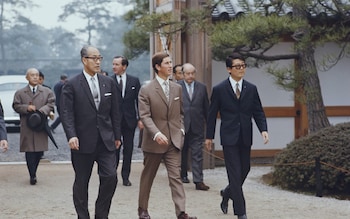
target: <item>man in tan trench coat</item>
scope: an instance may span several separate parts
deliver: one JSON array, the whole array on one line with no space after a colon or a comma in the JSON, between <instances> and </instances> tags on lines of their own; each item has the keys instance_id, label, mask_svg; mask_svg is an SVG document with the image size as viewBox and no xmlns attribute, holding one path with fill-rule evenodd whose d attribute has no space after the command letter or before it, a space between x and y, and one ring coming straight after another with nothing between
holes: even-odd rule
<instances>
[{"instance_id":1,"label":"man in tan trench coat","mask_svg":"<svg viewBox=\"0 0 350 219\"><path fill-rule=\"evenodd\" d=\"M28 81L28 85L25 87L16 91L13 102L13 108L16 112L20 114L20 121L21 125L20 130L20 152L25 152L26 161L30 177L30 184L35 185L37 181L36 176L37 168L44 151L48 151L48 136L44 129L37 131L33 130L28 126L27 122L27 118L28 114L38 111L42 113L46 118L53 109L54 109L55 99L54 93L50 89L43 86L39 84L39 71L34 68L29 68L26 73L26 78Z\"/></svg>"}]
</instances>

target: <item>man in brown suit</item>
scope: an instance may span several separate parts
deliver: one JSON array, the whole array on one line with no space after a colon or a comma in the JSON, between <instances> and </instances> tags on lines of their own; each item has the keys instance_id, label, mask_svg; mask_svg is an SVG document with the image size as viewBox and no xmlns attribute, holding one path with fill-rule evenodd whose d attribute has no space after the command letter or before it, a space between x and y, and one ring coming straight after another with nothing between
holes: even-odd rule
<instances>
[{"instance_id":1,"label":"man in brown suit","mask_svg":"<svg viewBox=\"0 0 350 219\"><path fill-rule=\"evenodd\" d=\"M168 172L168 178L174 204L175 204L175 212L178 219L196 219L196 217L190 217L185 212L185 194L180 175L181 154L181 150L183 146L184 136L183 111L182 104L182 89L180 85L174 82L169 81L169 77L172 73L172 61L168 54L162 53L156 53L152 58L152 66L156 74L155 79L141 88L139 95L139 112L141 120L144 125L143 138L141 146L144 154L144 168L141 174L139 196L139 206L138 211L139 219L150 219L148 212L148 204L151 188L159 166L162 160Z\"/></svg>"},{"instance_id":2,"label":"man in brown suit","mask_svg":"<svg viewBox=\"0 0 350 219\"><path fill-rule=\"evenodd\" d=\"M34 68L29 68L26 73L26 78L28 81L28 85L25 87L16 91L13 102L13 108L16 112L20 114L20 152L25 152L25 156L30 177L30 184L34 186L37 182L36 173L39 163L44 151L48 151L48 136L45 130L41 130L37 131L30 128L27 123L27 115L36 111L40 111L43 115L48 116L51 111L53 111L55 102L55 97L54 93L50 89L39 84L39 71Z\"/></svg>"}]
</instances>

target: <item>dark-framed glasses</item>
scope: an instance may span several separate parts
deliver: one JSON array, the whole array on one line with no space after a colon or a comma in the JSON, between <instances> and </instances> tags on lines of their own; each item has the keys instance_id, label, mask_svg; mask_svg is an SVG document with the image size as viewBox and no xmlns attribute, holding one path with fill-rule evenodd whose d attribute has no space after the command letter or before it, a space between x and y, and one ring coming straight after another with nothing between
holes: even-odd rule
<instances>
[{"instance_id":1,"label":"dark-framed glasses","mask_svg":"<svg viewBox=\"0 0 350 219\"><path fill-rule=\"evenodd\" d=\"M245 64L241 64L243 65L234 65L230 67L234 68L238 70L241 69L244 69L248 66Z\"/></svg>"},{"instance_id":2,"label":"dark-framed glasses","mask_svg":"<svg viewBox=\"0 0 350 219\"><path fill-rule=\"evenodd\" d=\"M100 61L100 63L103 59L103 57L102 56L98 56L94 57L85 56L84 58L91 59L95 61L95 62Z\"/></svg>"}]
</instances>

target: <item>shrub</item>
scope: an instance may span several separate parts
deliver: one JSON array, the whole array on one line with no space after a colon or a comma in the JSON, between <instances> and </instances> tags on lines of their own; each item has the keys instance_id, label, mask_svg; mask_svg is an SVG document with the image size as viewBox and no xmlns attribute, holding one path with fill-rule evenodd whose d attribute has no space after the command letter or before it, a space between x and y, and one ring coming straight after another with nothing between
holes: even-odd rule
<instances>
[{"instance_id":1,"label":"shrub","mask_svg":"<svg viewBox=\"0 0 350 219\"><path fill-rule=\"evenodd\" d=\"M319 157L321 162L321 179L324 194L335 194L350 195L350 123L345 123L325 128L316 133L307 136L296 140L292 142L276 156L274 161L273 184L278 185L285 189L301 191L315 191L316 186L315 175L315 158Z\"/></svg>"}]
</instances>

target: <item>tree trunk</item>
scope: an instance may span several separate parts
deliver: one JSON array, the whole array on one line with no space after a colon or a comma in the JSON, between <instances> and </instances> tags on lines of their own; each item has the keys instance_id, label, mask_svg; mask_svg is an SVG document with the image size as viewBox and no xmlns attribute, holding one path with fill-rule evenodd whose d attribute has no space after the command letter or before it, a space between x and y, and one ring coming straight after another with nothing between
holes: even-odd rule
<instances>
[{"instance_id":1,"label":"tree trunk","mask_svg":"<svg viewBox=\"0 0 350 219\"><path fill-rule=\"evenodd\" d=\"M330 125L328 118L326 114L325 108L321 91L320 83L314 57L314 49L311 42L307 46L303 46L303 49L299 50L298 53L300 56L297 67L298 74L300 74L302 80L301 83L305 99L306 106L307 110L308 118L309 133L312 133Z\"/></svg>"},{"instance_id":2,"label":"tree trunk","mask_svg":"<svg viewBox=\"0 0 350 219\"><path fill-rule=\"evenodd\" d=\"M310 28L307 23L307 19L306 6L303 1L301 1L293 6L293 16L305 20L305 25L295 32L293 36L296 41L295 46L297 53L299 56L298 63L296 69L298 75L301 80L299 84L302 88L305 99L305 102L307 110L308 119L309 133L313 133L323 128L330 126L328 118L326 114L325 108L321 91L320 83L316 66L314 54L315 56L314 44L312 41L312 36L310 32Z\"/></svg>"}]
</instances>

